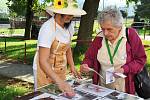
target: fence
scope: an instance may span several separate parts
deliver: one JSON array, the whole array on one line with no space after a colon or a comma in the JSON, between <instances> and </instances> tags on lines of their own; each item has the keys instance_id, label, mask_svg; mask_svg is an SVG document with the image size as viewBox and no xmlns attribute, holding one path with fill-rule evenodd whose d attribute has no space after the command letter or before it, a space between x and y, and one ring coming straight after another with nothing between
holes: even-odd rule
<instances>
[{"instance_id":1,"label":"fence","mask_svg":"<svg viewBox=\"0 0 150 100\"><path fill-rule=\"evenodd\" d=\"M23 40L23 38L19 38L4 36L2 37L1 35L0 42L0 59L13 59L13 61L21 62L24 63L28 64L32 64L32 62L36 49L36 40Z\"/></svg>"}]
</instances>

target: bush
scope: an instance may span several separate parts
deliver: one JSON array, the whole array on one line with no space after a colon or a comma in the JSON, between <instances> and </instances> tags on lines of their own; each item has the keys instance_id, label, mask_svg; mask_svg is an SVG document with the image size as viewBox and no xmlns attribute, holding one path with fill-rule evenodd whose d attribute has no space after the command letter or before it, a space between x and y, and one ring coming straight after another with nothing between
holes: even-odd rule
<instances>
[{"instance_id":1,"label":"bush","mask_svg":"<svg viewBox=\"0 0 150 100\"><path fill-rule=\"evenodd\" d=\"M9 24L9 18L0 18L0 24Z\"/></svg>"}]
</instances>

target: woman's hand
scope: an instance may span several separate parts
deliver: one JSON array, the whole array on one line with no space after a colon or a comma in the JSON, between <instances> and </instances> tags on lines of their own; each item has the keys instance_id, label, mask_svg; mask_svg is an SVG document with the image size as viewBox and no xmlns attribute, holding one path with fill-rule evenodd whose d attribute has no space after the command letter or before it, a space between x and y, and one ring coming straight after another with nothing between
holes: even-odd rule
<instances>
[{"instance_id":1,"label":"woman's hand","mask_svg":"<svg viewBox=\"0 0 150 100\"><path fill-rule=\"evenodd\" d=\"M120 73L124 74L122 73L124 73L124 69L122 68L118 68L120 69L116 69L115 72Z\"/></svg>"},{"instance_id":2,"label":"woman's hand","mask_svg":"<svg viewBox=\"0 0 150 100\"><path fill-rule=\"evenodd\" d=\"M75 96L75 93L73 89L67 82L62 81L58 83L56 83L61 91L63 92L65 96L71 97Z\"/></svg>"},{"instance_id":3,"label":"woman's hand","mask_svg":"<svg viewBox=\"0 0 150 100\"><path fill-rule=\"evenodd\" d=\"M80 66L80 72L82 73L85 72L83 73L88 73L90 70L87 64L83 64L81 65Z\"/></svg>"},{"instance_id":4,"label":"woman's hand","mask_svg":"<svg viewBox=\"0 0 150 100\"><path fill-rule=\"evenodd\" d=\"M124 73L124 69L122 68L118 68L120 69L116 69L114 72L114 76L115 78L119 78L121 77L115 74L116 73L122 73L123 74Z\"/></svg>"},{"instance_id":5,"label":"woman's hand","mask_svg":"<svg viewBox=\"0 0 150 100\"><path fill-rule=\"evenodd\" d=\"M76 67L71 67L70 70L72 74L73 74L75 78L82 79L81 75L80 74L75 68Z\"/></svg>"}]
</instances>

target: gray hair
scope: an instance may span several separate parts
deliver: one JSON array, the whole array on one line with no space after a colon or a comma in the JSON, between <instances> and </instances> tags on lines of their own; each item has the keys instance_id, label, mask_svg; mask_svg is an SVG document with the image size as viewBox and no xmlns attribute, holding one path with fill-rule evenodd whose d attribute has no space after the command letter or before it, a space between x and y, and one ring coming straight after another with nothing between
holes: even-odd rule
<instances>
[{"instance_id":1,"label":"gray hair","mask_svg":"<svg viewBox=\"0 0 150 100\"><path fill-rule=\"evenodd\" d=\"M116 6L109 6L107 7L102 11L99 13L98 20L99 24L101 24L105 22L106 21L111 21L113 26L116 27L121 27L123 24L123 17L119 9L118 10Z\"/></svg>"}]
</instances>

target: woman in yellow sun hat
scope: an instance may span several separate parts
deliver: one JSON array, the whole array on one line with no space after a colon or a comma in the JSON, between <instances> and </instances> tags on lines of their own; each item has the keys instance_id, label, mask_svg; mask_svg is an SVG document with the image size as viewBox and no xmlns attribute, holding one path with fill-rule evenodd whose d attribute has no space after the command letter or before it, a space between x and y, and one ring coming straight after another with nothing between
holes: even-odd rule
<instances>
[{"instance_id":1,"label":"woman in yellow sun hat","mask_svg":"<svg viewBox=\"0 0 150 100\"><path fill-rule=\"evenodd\" d=\"M79 16L84 15L87 13L83 10L78 8L78 6L76 0L54 0L53 5L46 8L46 11L53 17L51 18L43 24L39 32L38 42L37 47L37 51L34 58L33 68L34 74L34 80L35 90L38 88L51 83L56 83L61 91L67 93L68 93L69 96L73 96L75 95L73 90L70 85L66 82L65 83L66 75L67 61L69 65L72 73L75 75L79 76L75 68L73 60L72 53L70 45L71 39L73 35L74 31L71 20L72 20L73 16Z\"/></svg>"}]
</instances>

